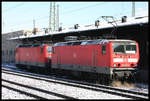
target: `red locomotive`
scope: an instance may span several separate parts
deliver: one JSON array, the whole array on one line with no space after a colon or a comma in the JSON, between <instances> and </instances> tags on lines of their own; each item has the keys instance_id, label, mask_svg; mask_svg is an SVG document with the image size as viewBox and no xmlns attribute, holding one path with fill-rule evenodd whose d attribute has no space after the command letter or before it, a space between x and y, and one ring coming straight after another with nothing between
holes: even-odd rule
<instances>
[{"instance_id":1,"label":"red locomotive","mask_svg":"<svg viewBox=\"0 0 150 101\"><path fill-rule=\"evenodd\" d=\"M50 67L51 61L51 52L52 46L48 44L44 44L40 45L19 45L16 49L16 65L21 67L24 66L28 66L26 67L31 68L31 66L46 67Z\"/></svg>"},{"instance_id":2,"label":"red locomotive","mask_svg":"<svg viewBox=\"0 0 150 101\"><path fill-rule=\"evenodd\" d=\"M105 78L106 75L108 78L115 79L119 77L131 77L134 72L135 72L137 68L136 68L139 61L139 47L137 42L130 40L85 40L81 41L63 42L62 42L51 45L47 44L41 45L20 45L16 50L16 63L17 67L18 65L30 67L30 69L34 69L30 66L47 67L49 68L42 68L43 72L44 71L48 69L59 70L69 70L71 71L85 74L91 77L90 74L98 74L98 78Z\"/></svg>"},{"instance_id":3,"label":"red locomotive","mask_svg":"<svg viewBox=\"0 0 150 101\"><path fill-rule=\"evenodd\" d=\"M130 40L89 40L85 41L67 42L65 42L57 43L53 45L52 54L52 66L51 68L59 69L63 69L67 70L84 72L89 73L95 73L107 75L107 77L114 79L114 78L123 77L130 77L135 72L137 68L136 69L139 59L139 47L137 42Z\"/></svg>"}]
</instances>

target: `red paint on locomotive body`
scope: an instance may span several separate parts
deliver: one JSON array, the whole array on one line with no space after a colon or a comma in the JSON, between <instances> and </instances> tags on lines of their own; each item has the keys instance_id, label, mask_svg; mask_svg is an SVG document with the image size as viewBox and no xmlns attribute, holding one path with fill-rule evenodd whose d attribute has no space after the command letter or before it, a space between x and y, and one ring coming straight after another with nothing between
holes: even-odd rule
<instances>
[{"instance_id":1,"label":"red paint on locomotive body","mask_svg":"<svg viewBox=\"0 0 150 101\"><path fill-rule=\"evenodd\" d=\"M65 43L67 42L62 43L58 43L53 46L52 61L52 68L63 69L67 69L77 71L93 72L105 74L113 74L115 70L119 70L130 71L130 69L131 67L133 71L135 66L137 66L139 59L139 49L138 45L135 41L127 40L99 40L99 43L97 40L96 44L84 44L84 42L81 42L81 44L75 45L66 45L68 44L72 44L70 43L72 42ZM123 68L125 69L120 69Z\"/></svg>"},{"instance_id":2,"label":"red paint on locomotive body","mask_svg":"<svg viewBox=\"0 0 150 101\"><path fill-rule=\"evenodd\" d=\"M18 47L17 49L16 47L16 58L15 56L16 60L16 64L21 64L25 65L38 66L43 67L47 64L46 63L50 64L51 62L51 46L47 44L43 45L26 45L22 46L24 45Z\"/></svg>"},{"instance_id":3,"label":"red paint on locomotive body","mask_svg":"<svg viewBox=\"0 0 150 101\"><path fill-rule=\"evenodd\" d=\"M103 67L110 66L109 64L110 60L109 56L111 55L108 54L109 50L109 46L107 44L106 47L107 52L106 54L101 54L101 45L77 45L73 46L62 46L52 47L55 48L55 54L52 54L52 63L65 64L70 64L82 66L94 66L98 67L96 66Z\"/></svg>"}]
</instances>

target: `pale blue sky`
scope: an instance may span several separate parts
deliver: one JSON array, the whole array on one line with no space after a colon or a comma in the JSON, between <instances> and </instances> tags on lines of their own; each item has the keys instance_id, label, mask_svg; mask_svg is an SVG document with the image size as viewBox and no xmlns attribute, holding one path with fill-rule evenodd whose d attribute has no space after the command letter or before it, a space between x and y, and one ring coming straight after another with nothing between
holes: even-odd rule
<instances>
[{"instance_id":1,"label":"pale blue sky","mask_svg":"<svg viewBox=\"0 0 150 101\"><path fill-rule=\"evenodd\" d=\"M131 2L58 2L57 0L56 4L59 4L59 19L61 24L62 22L63 27L71 27L75 24L83 25L90 24L94 23L95 19L96 21L98 17L107 15L109 16L113 16L119 19L120 18L125 15L129 17L131 17L132 8L131 4L133 3ZM32 30L33 28L33 19L37 20L36 21L36 27L40 28L39 29L48 27L49 23L48 21L49 19L49 8L50 2L2 2L2 33L6 33L8 32L26 29L28 30ZM148 2L135 2L136 11L136 15L139 15L148 14Z\"/></svg>"}]
</instances>

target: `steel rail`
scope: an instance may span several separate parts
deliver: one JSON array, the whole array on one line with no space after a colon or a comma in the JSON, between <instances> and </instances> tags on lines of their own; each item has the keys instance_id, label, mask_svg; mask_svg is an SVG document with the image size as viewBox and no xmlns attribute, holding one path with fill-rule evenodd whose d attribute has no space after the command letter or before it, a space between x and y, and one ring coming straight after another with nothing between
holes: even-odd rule
<instances>
[{"instance_id":1,"label":"steel rail","mask_svg":"<svg viewBox=\"0 0 150 101\"><path fill-rule=\"evenodd\" d=\"M10 90L11 90L22 93L23 94L27 96L33 97L37 99L47 99L42 97L41 97L34 94L33 94L23 91L17 89L4 85L1 86L5 88L6 88Z\"/></svg>"},{"instance_id":2,"label":"steel rail","mask_svg":"<svg viewBox=\"0 0 150 101\"><path fill-rule=\"evenodd\" d=\"M26 85L20 83L16 83L16 82L3 79L2 80L2 81L12 84L23 87L34 90L44 93L56 96L67 99L77 99L69 96L68 96L56 93L45 90L38 88Z\"/></svg>"},{"instance_id":3,"label":"steel rail","mask_svg":"<svg viewBox=\"0 0 150 101\"><path fill-rule=\"evenodd\" d=\"M148 94L140 92L131 91L117 88L109 87L111 86L98 85L90 83L72 80L70 80L59 78L54 77L50 76L38 75L40 74L36 75L38 74L28 73L27 72L25 73L17 71L13 71L11 72L22 73L24 74L15 74L13 75L18 75L28 77L30 76L25 76L28 75L33 76L35 77L29 77L31 78L42 80L44 80L48 82L53 82L62 84L72 86L81 87L79 88L89 89L97 91L101 91L107 93L109 93L117 95L126 97L136 99L148 99L147 96L148 98ZM8 71L10 70L6 70L4 71ZM60 80L58 81L55 80ZM3 70L2 72L4 72ZM115 91L112 91L113 90Z\"/></svg>"}]
</instances>

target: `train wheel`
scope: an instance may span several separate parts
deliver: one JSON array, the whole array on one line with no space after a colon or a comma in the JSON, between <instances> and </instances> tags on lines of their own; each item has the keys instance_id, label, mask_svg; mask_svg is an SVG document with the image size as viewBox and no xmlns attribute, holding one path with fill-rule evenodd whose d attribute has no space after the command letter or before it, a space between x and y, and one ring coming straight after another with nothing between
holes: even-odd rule
<instances>
[{"instance_id":1,"label":"train wheel","mask_svg":"<svg viewBox=\"0 0 150 101\"><path fill-rule=\"evenodd\" d=\"M31 66L27 65L26 68L28 71L31 71Z\"/></svg>"},{"instance_id":2,"label":"train wheel","mask_svg":"<svg viewBox=\"0 0 150 101\"><path fill-rule=\"evenodd\" d=\"M79 71L71 71L71 75L76 79L81 79L82 75L81 77L82 73Z\"/></svg>"},{"instance_id":3,"label":"train wheel","mask_svg":"<svg viewBox=\"0 0 150 101\"><path fill-rule=\"evenodd\" d=\"M20 64L16 64L17 69L18 68L21 68L21 65Z\"/></svg>"},{"instance_id":4,"label":"train wheel","mask_svg":"<svg viewBox=\"0 0 150 101\"><path fill-rule=\"evenodd\" d=\"M25 66L20 64L18 64L17 66L16 64L17 68L24 70L26 70Z\"/></svg>"},{"instance_id":5,"label":"train wheel","mask_svg":"<svg viewBox=\"0 0 150 101\"><path fill-rule=\"evenodd\" d=\"M104 84L105 79L104 81L104 75L103 74L99 74L98 77L98 83L103 84Z\"/></svg>"},{"instance_id":6,"label":"train wheel","mask_svg":"<svg viewBox=\"0 0 150 101\"><path fill-rule=\"evenodd\" d=\"M108 84L109 80L108 76L109 78L109 76L105 74L99 74L98 82L101 84L105 85Z\"/></svg>"},{"instance_id":7,"label":"train wheel","mask_svg":"<svg viewBox=\"0 0 150 101\"><path fill-rule=\"evenodd\" d=\"M128 78L128 82L133 83L135 83L135 76L134 75L130 75Z\"/></svg>"},{"instance_id":8,"label":"train wheel","mask_svg":"<svg viewBox=\"0 0 150 101\"><path fill-rule=\"evenodd\" d=\"M115 75L112 75L112 80L117 81L119 80L119 76L117 74L113 74Z\"/></svg>"}]
</instances>

